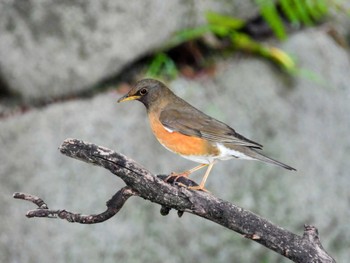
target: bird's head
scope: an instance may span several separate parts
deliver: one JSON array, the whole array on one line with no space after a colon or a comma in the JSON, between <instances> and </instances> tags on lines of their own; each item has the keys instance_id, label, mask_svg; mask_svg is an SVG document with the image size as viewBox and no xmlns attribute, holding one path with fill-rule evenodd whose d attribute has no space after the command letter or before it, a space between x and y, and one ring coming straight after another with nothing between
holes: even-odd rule
<instances>
[{"instance_id":1,"label":"bird's head","mask_svg":"<svg viewBox=\"0 0 350 263\"><path fill-rule=\"evenodd\" d=\"M163 83L157 80L153 79L145 79L138 81L130 91L125 95L118 100L118 102L122 102L134 100L137 100L141 102L145 105L148 110L151 105L152 105L157 102L160 98L164 98L167 94L172 93Z\"/></svg>"}]
</instances>

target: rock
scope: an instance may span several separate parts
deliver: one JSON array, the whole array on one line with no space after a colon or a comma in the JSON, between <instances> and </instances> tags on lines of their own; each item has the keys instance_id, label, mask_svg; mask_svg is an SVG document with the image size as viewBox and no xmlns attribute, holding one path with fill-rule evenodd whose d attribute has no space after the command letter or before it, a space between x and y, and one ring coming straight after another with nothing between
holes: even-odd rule
<instances>
[{"instance_id":1,"label":"rock","mask_svg":"<svg viewBox=\"0 0 350 263\"><path fill-rule=\"evenodd\" d=\"M302 70L303 78L299 78L298 81L303 85L309 85L310 82L315 82L319 84L324 88L339 90L340 89L345 91L350 96L348 85L348 78L350 66L349 53L339 45L337 43L334 39L321 30L310 29L294 35L286 43L281 46L281 48L296 58L298 63ZM309 41L305 36L313 38L313 42ZM328 70L331 68L337 68L339 71Z\"/></svg>"},{"instance_id":2,"label":"rock","mask_svg":"<svg viewBox=\"0 0 350 263\"><path fill-rule=\"evenodd\" d=\"M218 2L213 0L199 1L165 1L159 0L135 1L116 1L112 0L96 1L40 1L24 1L8 0L0 2L0 76L7 85L10 92L18 95L27 101L32 100L40 100L75 94L90 88L97 83L117 74L120 70L140 57L165 44L176 31L204 23L204 11L211 10L241 18L250 17L258 12L254 1L224 1Z\"/></svg>"},{"instance_id":3,"label":"rock","mask_svg":"<svg viewBox=\"0 0 350 263\"><path fill-rule=\"evenodd\" d=\"M335 33L335 36L339 35L342 40L340 42L346 41L349 48L350 42L350 21L349 17L348 10L350 10L350 1L342 1L338 3L335 3L335 5L338 5L338 9L334 10L331 10L331 12L329 20L329 25L332 32Z\"/></svg>"},{"instance_id":4,"label":"rock","mask_svg":"<svg viewBox=\"0 0 350 263\"><path fill-rule=\"evenodd\" d=\"M123 95L107 92L89 99L58 103L20 115L0 120L1 195L0 262L42 262L54 257L56 262L79 262L83 257L86 262L115 262L116 258L128 262L177 262L230 262L234 258L236 262L255 262L263 259L267 262L290 262L261 246L245 242L241 236L205 220L185 213L180 220L173 210L166 218L159 214L160 206L132 197L117 216L102 224L94 226L80 226L56 220L25 219L24 212L35 207L31 204L10 199L13 192L20 191L36 194L44 198L52 209L62 208L86 214L103 211L105 201L124 185L121 180L100 168L88 165L61 155L57 148L65 138L72 137L81 139L114 149L131 157L157 175L191 168L195 164L165 150L155 139L150 131L143 104L135 102L116 104L116 99ZM349 68L348 54L321 30L307 30L294 35L282 45L295 55L304 68L325 79L327 85L322 85L299 74L291 81L268 63L258 58L232 59L219 63L217 75L213 78L205 77L196 80L178 79L170 83L174 92L202 110L234 127L238 132L264 145L264 153L297 168L297 173L256 162L230 160L215 164L206 186L213 194L250 210L293 232L301 234L305 223L314 225L319 228L320 236L325 249L340 262L348 261L349 235L349 200L350 142L347 138L350 125L349 87L342 85L350 82L350 74L342 75L345 68ZM195 181L200 182L202 171L191 176Z\"/></svg>"}]
</instances>

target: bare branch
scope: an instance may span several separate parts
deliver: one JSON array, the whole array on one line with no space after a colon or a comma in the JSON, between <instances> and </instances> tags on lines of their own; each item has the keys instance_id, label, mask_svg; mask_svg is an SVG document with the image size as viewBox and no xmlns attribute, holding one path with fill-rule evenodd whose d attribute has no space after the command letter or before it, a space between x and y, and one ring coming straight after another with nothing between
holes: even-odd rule
<instances>
[{"instance_id":1,"label":"bare branch","mask_svg":"<svg viewBox=\"0 0 350 263\"><path fill-rule=\"evenodd\" d=\"M37 209L28 211L25 215L29 218L40 217L53 218L57 218L64 219L72 223L91 224L100 223L105 221L109 219L119 212L119 211L128 199L130 197L137 194L134 190L128 187L125 187L120 190L106 203L107 209L103 212L99 214L93 215L82 215L78 213L74 213L64 210L55 210L49 209L45 202L41 198L34 196L30 194L22 193L14 193L13 197L17 199L27 200L37 205L38 207Z\"/></svg>"},{"instance_id":2,"label":"bare branch","mask_svg":"<svg viewBox=\"0 0 350 263\"><path fill-rule=\"evenodd\" d=\"M90 219L91 216L84 216L67 212L64 210L55 210L51 213L65 219L71 222L88 223L102 222L117 213L128 198L133 195L137 195L143 198L162 205L161 213L165 215L169 213L170 209L176 209L180 217L183 212L188 212L210 220L236 232L247 238L259 243L276 252L296 262L336 262L323 248L319 239L318 233L316 228L312 226L305 226L304 235L300 236L290 232L249 211L214 196L209 193L189 190L185 187L178 187L163 181L165 176L155 176L134 161L123 155L115 152L106 148L74 139L66 139L60 147L61 152L66 155L73 158L106 168L119 177L126 183L127 187L120 190L107 204L108 209L104 213L100 214L103 220L99 220L97 215L92 215L95 219ZM26 196L22 199L29 200L36 200L35 203L39 206L43 203L41 199ZM184 178L180 185L192 185L193 181ZM39 210L46 210L45 206ZM38 212L38 216L42 215Z\"/></svg>"},{"instance_id":3,"label":"bare branch","mask_svg":"<svg viewBox=\"0 0 350 263\"><path fill-rule=\"evenodd\" d=\"M20 199L24 200L29 201L35 204L41 209L48 209L48 207L46 203L40 198L33 195L22 193L14 193L13 196L16 199Z\"/></svg>"}]
</instances>

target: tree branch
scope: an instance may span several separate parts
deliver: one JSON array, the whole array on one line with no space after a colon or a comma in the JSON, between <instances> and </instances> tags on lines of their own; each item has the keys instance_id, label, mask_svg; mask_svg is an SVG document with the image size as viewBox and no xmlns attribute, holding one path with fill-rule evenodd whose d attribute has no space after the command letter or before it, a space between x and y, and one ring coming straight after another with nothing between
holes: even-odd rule
<instances>
[{"instance_id":1,"label":"tree branch","mask_svg":"<svg viewBox=\"0 0 350 263\"><path fill-rule=\"evenodd\" d=\"M63 209L61 210L55 210L49 209L45 202L40 198L30 194L22 193L14 193L13 196L16 199L20 199L29 201L37 205L38 209L28 211L25 215L29 218L37 217L58 218L67 220L69 222L74 222L84 224L91 224L100 223L105 221L109 219L119 212L119 211L128 199L130 197L138 194L129 187L124 187L117 192L106 204L107 210L99 214L93 215L83 215L76 213L70 212Z\"/></svg>"},{"instance_id":2,"label":"tree branch","mask_svg":"<svg viewBox=\"0 0 350 263\"><path fill-rule=\"evenodd\" d=\"M74 139L66 139L60 147L61 153L73 158L106 168L123 180L127 186L118 191L107 203L107 210L101 214L93 215L82 215L60 210L49 210L44 201L37 197L28 194L14 193L15 198L31 201L37 205L38 209L29 211L26 217L58 217L73 222L88 224L98 223L109 219L119 211L130 196L136 195L162 206L161 213L166 216L172 208L177 210L180 217L185 211L217 223L242 235L247 238L259 243L295 262L336 262L324 249L320 242L317 229L312 226L305 225L303 237L288 231L249 211L202 191L193 191L186 188L177 186L173 181L164 182L165 175L156 177L134 161L123 155L106 148ZM180 178L181 185L196 185L193 181L186 178Z\"/></svg>"}]
</instances>

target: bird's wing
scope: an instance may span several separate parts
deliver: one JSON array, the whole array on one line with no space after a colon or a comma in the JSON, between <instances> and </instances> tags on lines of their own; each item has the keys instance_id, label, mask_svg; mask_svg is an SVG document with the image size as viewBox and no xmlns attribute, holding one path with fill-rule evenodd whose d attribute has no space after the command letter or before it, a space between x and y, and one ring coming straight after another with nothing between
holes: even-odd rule
<instances>
[{"instance_id":1,"label":"bird's wing","mask_svg":"<svg viewBox=\"0 0 350 263\"><path fill-rule=\"evenodd\" d=\"M213 142L225 143L244 146L258 148L262 148L262 145L250 140L239 134L233 129L227 125L215 119L196 109L191 106L191 108L186 107L181 109L166 108L161 112L160 117L160 121L164 127L172 131L176 131L185 135L203 138Z\"/></svg>"}]
</instances>

